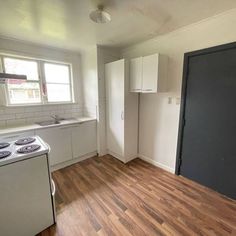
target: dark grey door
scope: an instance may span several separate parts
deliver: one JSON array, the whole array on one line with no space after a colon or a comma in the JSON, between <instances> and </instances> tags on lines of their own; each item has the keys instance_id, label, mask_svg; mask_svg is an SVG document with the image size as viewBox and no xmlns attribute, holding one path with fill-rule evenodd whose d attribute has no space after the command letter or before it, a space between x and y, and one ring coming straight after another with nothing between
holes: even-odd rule
<instances>
[{"instance_id":1,"label":"dark grey door","mask_svg":"<svg viewBox=\"0 0 236 236\"><path fill-rule=\"evenodd\" d=\"M182 163L179 170L181 175L198 182L232 198L236 199L236 48L229 48L213 51L198 53L188 57L187 70L186 74L185 99L183 117L183 124L180 157Z\"/></svg>"}]
</instances>

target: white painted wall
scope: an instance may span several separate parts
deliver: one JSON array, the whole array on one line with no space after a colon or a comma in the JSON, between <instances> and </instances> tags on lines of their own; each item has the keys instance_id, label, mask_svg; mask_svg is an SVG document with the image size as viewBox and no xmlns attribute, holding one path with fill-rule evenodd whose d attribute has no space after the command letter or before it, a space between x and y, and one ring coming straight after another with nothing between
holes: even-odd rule
<instances>
[{"instance_id":1,"label":"white painted wall","mask_svg":"<svg viewBox=\"0 0 236 236\"><path fill-rule=\"evenodd\" d=\"M98 83L97 54L97 47L95 46L87 50L82 53L81 58L82 65L83 85L84 105L84 112L86 116L96 117L97 108L98 102Z\"/></svg>"},{"instance_id":2,"label":"white painted wall","mask_svg":"<svg viewBox=\"0 0 236 236\"><path fill-rule=\"evenodd\" d=\"M30 124L40 121L49 119L51 115L55 115L56 114L66 118L73 117L78 117L83 115L83 104L84 104L82 80L81 73L81 69L80 54L71 51L27 43L17 40L0 38L0 53L5 53L18 55L36 58L39 58L56 61L61 61L71 63L73 68L73 83L75 95L75 104L61 105L32 106L16 107L11 108L7 107L0 107L0 127Z\"/></svg>"},{"instance_id":3,"label":"white painted wall","mask_svg":"<svg viewBox=\"0 0 236 236\"><path fill-rule=\"evenodd\" d=\"M179 104L176 104L176 98L180 97L183 65L183 56L185 52L192 51L213 46L236 41L236 31L234 30L236 23L236 10L232 10L224 13L178 30L173 32L136 45L123 50L122 53L125 58L129 58L151 54L157 52L169 56L168 73L168 93L146 94L140 95L140 113L139 136L140 140L139 145L139 150L140 156L151 162L156 164L170 171L174 171L175 165L179 114ZM172 97L172 103L168 105L168 97Z\"/></svg>"}]
</instances>

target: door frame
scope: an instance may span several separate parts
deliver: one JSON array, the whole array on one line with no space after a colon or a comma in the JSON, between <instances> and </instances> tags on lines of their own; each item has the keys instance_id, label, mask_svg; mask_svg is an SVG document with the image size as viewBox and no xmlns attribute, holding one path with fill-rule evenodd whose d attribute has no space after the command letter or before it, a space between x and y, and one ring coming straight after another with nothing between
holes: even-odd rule
<instances>
[{"instance_id":1,"label":"door frame","mask_svg":"<svg viewBox=\"0 0 236 236\"><path fill-rule=\"evenodd\" d=\"M181 157L182 155L182 150L183 138L185 122L185 110L187 95L188 76L189 66L189 61L191 57L203 55L222 51L236 48L236 42L231 42L233 43L229 43L208 48L185 53L184 55L183 72L182 80L181 99L180 112L179 119L178 138L177 145L176 160L175 173L176 175L180 175L180 168L182 161Z\"/></svg>"}]
</instances>

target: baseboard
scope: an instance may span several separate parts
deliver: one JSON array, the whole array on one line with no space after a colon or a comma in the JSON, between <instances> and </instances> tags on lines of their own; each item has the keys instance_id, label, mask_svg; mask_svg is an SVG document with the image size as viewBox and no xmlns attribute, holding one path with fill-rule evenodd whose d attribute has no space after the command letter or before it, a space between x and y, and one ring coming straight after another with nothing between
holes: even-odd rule
<instances>
[{"instance_id":1,"label":"baseboard","mask_svg":"<svg viewBox=\"0 0 236 236\"><path fill-rule=\"evenodd\" d=\"M138 154L135 155L127 157L127 159L126 163L127 163L137 158L138 156Z\"/></svg>"},{"instance_id":2,"label":"baseboard","mask_svg":"<svg viewBox=\"0 0 236 236\"><path fill-rule=\"evenodd\" d=\"M174 173L175 173L175 172L174 168L170 168L170 167L163 164L159 162L152 160L152 159L141 154L138 154L138 157L143 160L147 162L163 169L169 172Z\"/></svg>"},{"instance_id":3,"label":"baseboard","mask_svg":"<svg viewBox=\"0 0 236 236\"><path fill-rule=\"evenodd\" d=\"M98 156L101 157L107 155L108 153L107 149L103 150L98 151Z\"/></svg>"},{"instance_id":4,"label":"baseboard","mask_svg":"<svg viewBox=\"0 0 236 236\"><path fill-rule=\"evenodd\" d=\"M107 153L112 156L116 158L121 161L121 162L126 163L123 157L116 153L111 151L112 150L107 150Z\"/></svg>"},{"instance_id":5,"label":"baseboard","mask_svg":"<svg viewBox=\"0 0 236 236\"><path fill-rule=\"evenodd\" d=\"M86 154L82 156L68 161L58 164L55 165L50 168L52 170L50 171L55 171L60 169L71 165L76 163L87 159L93 157L97 155L97 154L96 150L95 152L93 152Z\"/></svg>"}]
</instances>

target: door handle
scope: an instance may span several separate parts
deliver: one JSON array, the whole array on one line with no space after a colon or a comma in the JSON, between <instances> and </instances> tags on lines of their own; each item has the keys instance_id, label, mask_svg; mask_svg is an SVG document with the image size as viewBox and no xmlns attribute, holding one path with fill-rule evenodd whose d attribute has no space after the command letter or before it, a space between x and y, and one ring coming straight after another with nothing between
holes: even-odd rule
<instances>
[{"instance_id":1,"label":"door handle","mask_svg":"<svg viewBox=\"0 0 236 236\"><path fill-rule=\"evenodd\" d=\"M124 111L122 111L121 114L121 120L124 120Z\"/></svg>"}]
</instances>

